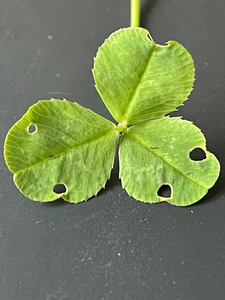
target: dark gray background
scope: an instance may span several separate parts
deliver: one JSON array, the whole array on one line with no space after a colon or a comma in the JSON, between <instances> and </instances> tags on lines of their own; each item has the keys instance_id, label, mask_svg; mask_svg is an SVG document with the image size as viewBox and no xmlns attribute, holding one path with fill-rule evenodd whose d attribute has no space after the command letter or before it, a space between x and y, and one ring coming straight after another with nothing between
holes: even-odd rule
<instances>
[{"instance_id":1,"label":"dark gray background","mask_svg":"<svg viewBox=\"0 0 225 300\"><path fill-rule=\"evenodd\" d=\"M225 40L224 36L225 22L225 0L149 0L142 3L142 26L149 29L156 43L164 43L169 40L176 40L183 44L192 54L195 61L196 73L195 88L187 102L175 114L192 121L201 128L207 139L208 149L218 157L222 166L221 176L215 186L202 201L190 207L182 208L172 206L166 203L152 205L139 202L128 196L121 186L118 176L118 159L105 191L101 191L97 197L78 205L69 204L61 200L47 204L32 202L24 197L15 186L1 154L0 167L0 300L51 300L55 299L96 300L225 300L225 117ZM129 26L129 0L0 0L0 146L2 154L4 140L8 130L27 110L29 106L35 103L40 99L65 98L79 103L111 119L93 85L91 70L93 66L93 58L104 39L117 29Z\"/></svg>"}]
</instances>

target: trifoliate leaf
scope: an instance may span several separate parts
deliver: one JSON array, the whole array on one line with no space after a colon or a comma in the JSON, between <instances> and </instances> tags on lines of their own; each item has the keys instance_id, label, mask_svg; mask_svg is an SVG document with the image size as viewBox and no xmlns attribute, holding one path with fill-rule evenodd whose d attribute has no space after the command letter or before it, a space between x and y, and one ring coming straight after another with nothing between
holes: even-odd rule
<instances>
[{"instance_id":1,"label":"trifoliate leaf","mask_svg":"<svg viewBox=\"0 0 225 300\"><path fill-rule=\"evenodd\" d=\"M194 65L191 56L183 46L176 42L170 42L165 46L158 45L152 41L147 31L141 28L129 28L120 30L112 34L99 49L95 60L93 73L97 89L107 107L114 118L119 122L118 126L87 109L75 103L64 100L41 101L31 107L25 115L10 129L5 142L5 159L9 168L14 174L14 180L18 188L29 198L39 201L52 201L60 197L70 202L77 203L87 199L96 194L105 184L110 175L120 132L123 133L119 150L120 166L120 175L123 186L132 197L144 202L155 203L162 201L167 201L172 204L181 206L190 205L201 199L214 184L218 177L220 168L219 163L213 154L207 152L205 139L201 131L190 122L175 118L163 117L168 113L183 103L191 92L194 79ZM202 149L205 156L201 161L195 161L192 155L194 149ZM164 186L169 190L169 195L164 195L161 191ZM59 184L65 190L56 191Z\"/></svg>"},{"instance_id":2,"label":"trifoliate leaf","mask_svg":"<svg viewBox=\"0 0 225 300\"><path fill-rule=\"evenodd\" d=\"M132 124L142 122L146 120L161 117L174 110L184 102L187 98L192 89L194 78L194 64L191 56L187 50L179 43L171 41L165 46L158 45L150 39L148 31L142 28L128 28L117 31L110 36L99 49L95 59L93 73L97 89L108 109L116 121L120 123Z\"/></svg>"},{"instance_id":3,"label":"trifoliate leaf","mask_svg":"<svg viewBox=\"0 0 225 300\"><path fill-rule=\"evenodd\" d=\"M207 151L205 139L200 130L190 122L175 118L165 117L129 127L127 133L123 135L119 151L120 167L120 175L123 186L131 196L144 202L155 203L162 201L167 201L172 204L180 206L184 206L192 204L201 199L214 184L218 177L220 168L219 163L214 155ZM195 161L190 158L190 154L195 148L200 148L204 150L206 158L200 161ZM158 196L161 186L169 186L171 190L171 196L167 198Z\"/></svg>"},{"instance_id":4,"label":"trifoliate leaf","mask_svg":"<svg viewBox=\"0 0 225 300\"><path fill-rule=\"evenodd\" d=\"M14 180L18 188L29 198L39 201L52 201L62 196L66 201L77 203L87 199L96 194L101 188L105 186L107 180L110 176L119 137L118 131L115 130L115 125L109 121L89 110L75 103L70 102L66 100L59 100L54 99L47 101L41 101L29 108L28 112L11 128L6 138L5 145L5 156L6 162L9 168L14 174ZM63 184L66 190L61 194L54 193L54 186L58 184Z\"/></svg>"}]
</instances>

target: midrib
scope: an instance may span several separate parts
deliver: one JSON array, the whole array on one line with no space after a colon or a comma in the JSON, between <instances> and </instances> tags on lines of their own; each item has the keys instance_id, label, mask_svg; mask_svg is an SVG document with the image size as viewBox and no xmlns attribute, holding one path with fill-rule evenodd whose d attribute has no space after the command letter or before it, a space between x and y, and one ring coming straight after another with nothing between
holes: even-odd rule
<instances>
[{"instance_id":1,"label":"midrib","mask_svg":"<svg viewBox=\"0 0 225 300\"><path fill-rule=\"evenodd\" d=\"M54 159L61 156L66 154L71 151L72 151L77 148L84 146L85 144L89 144L97 141L108 135L114 131L116 130L114 128L108 131L104 134L96 138L91 139L84 142L78 145L71 147L71 148L64 151L58 154L43 160L37 163L31 165L13 174L15 174L16 175L24 172L31 168L34 168L39 166L46 162ZM119 138L119 135L118 136Z\"/></svg>"},{"instance_id":2,"label":"midrib","mask_svg":"<svg viewBox=\"0 0 225 300\"><path fill-rule=\"evenodd\" d=\"M192 181L202 187L208 190L209 189L205 186L201 184L192 178L186 176L186 174L182 172L182 171L178 169L170 163L165 159L159 155L157 155L155 151L151 151L151 149L141 142L137 137L133 135L134 136L130 136L130 138L134 140L134 141L138 143L142 146L148 151L152 153L154 153L152 154L158 157L164 162L170 166L185 177L186 178Z\"/></svg>"},{"instance_id":3,"label":"midrib","mask_svg":"<svg viewBox=\"0 0 225 300\"><path fill-rule=\"evenodd\" d=\"M156 47L156 44L153 44L153 48L150 54L147 62L140 79L133 92L128 102L128 106L127 106L122 118L126 121L127 117L128 113L129 115L130 109L132 106L133 100L134 102L135 95L138 89L138 88L142 81L148 68L154 51Z\"/></svg>"}]
</instances>

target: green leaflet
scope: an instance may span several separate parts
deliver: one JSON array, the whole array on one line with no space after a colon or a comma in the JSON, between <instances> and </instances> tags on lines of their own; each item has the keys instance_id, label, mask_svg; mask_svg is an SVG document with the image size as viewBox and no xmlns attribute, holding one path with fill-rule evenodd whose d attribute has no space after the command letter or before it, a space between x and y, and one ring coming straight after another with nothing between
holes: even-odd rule
<instances>
[{"instance_id":1,"label":"green leaflet","mask_svg":"<svg viewBox=\"0 0 225 300\"><path fill-rule=\"evenodd\" d=\"M214 184L218 177L220 166L215 156L206 150L205 138L199 129L190 122L175 118L166 117L159 119L130 127L127 133L123 137L120 147L119 153L120 159L120 175L123 186L131 196L144 202L155 203L166 200L170 203L176 205L183 206L192 204L201 199ZM206 153L206 159L199 161L194 161L190 159L190 152L196 148L202 148ZM172 192L170 198L163 198L158 196L157 192L162 185L170 185Z\"/></svg>"},{"instance_id":2,"label":"green leaflet","mask_svg":"<svg viewBox=\"0 0 225 300\"><path fill-rule=\"evenodd\" d=\"M176 118L164 117L164 115L175 109L185 101L192 89L194 78L194 64L190 54L183 46L176 42L170 42L165 46L158 45L149 39L148 32L141 28L126 28L113 33L99 49L95 59L93 73L97 89L105 104L116 121L119 122L118 126L89 110L77 104L64 100L58 100L54 99L41 101L31 107L28 111L10 130L5 141L5 160L10 170L14 175L14 181L23 194L31 199L44 202L54 200L60 197L70 202L76 203L86 200L96 194L105 184L110 175L120 134L122 133L121 143L119 148L120 174L123 186L131 196L144 202L155 203L162 201L167 201L172 204L181 206L190 205L201 199L214 184L219 175L220 169L219 163L213 154L206 150L205 139L201 131L190 122ZM190 157L190 152L196 148L202 148L206 154L206 159L199 161L193 161ZM164 185L170 185L172 193L169 198L159 197L159 188ZM66 191L61 194L55 193L53 189L56 184L64 184Z\"/></svg>"},{"instance_id":3,"label":"green leaflet","mask_svg":"<svg viewBox=\"0 0 225 300\"><path fill-rule=\"evenodd\" d=\"M64 100L51 100L49 101L41 101L31 107L28 111L11 129L8 134L5 144L5 157L8 167L14 174L14 180L18 188L29 198L39 201L52 201L62 196L66 201L77 203L87 199L96 194L101 188L105 186L107 180L110 176L119 137L114 124L91 111L77 104ZM59 195L53 192L54 185L62 183L65 184L67 190L65 194ZM36 131L30 134L28 128L32 124L36 125Z\"/></svg>"},{"instance_id":4,"label":"green leaflet","mask_svg":"<svg viewBox=\"0 0 225 300\"><path fill-rule=\"evenodd\" d=\"M182 104L186 100L192 89L194 78L194 65L190 54L183 46L176 42L171 41L165 46L158 45L149 39L149 35L148 31L142 28L127 28L118 31L112 34L99 49L95 59L93 73L97 89L109 111L117 122L124 122L127 124L132 124L163 116Z\"/></svg>"}]
</instances>

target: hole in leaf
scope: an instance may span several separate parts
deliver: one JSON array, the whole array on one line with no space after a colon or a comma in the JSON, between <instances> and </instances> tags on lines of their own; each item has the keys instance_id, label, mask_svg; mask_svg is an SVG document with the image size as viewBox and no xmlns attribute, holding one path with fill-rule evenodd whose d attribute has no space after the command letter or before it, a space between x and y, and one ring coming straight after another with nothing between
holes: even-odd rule
<instances>
[{"instance_id":1,"label":"hole in leaf","mask_svg":"<svg viewBox=\"0 0 225 300\"><path fill-rule=\"evenodd\" d=\"M196 161L201 161L205 159L206 159L206 155L205 151L201 148L196 148L192 150L189 155L191 160Z\"/></svg>"},{"instance_id":2,"label":"hole in leaf","mask_svg":"<svg viewBox=\"0 0 225 300\"><path fill-rule=\"evenodd\" d=\"M35 133L37 130L37 126L34 124L30 124L30 126L28 128L28 132L31 133Z\"/></svg>"},{"instance_id":3,"label":"hole in leaf","mask_svg":"<svg viewBox=\"0 0 225 300\"><path fill-rule=\"evenodd\" d=\"M166 184L163 185L159 188L157 193L159 197L168 198L170 198L172 193L172 191L170 185Z\"/></svg>"},{"instance_id":4,"label":"hole in leaf","mask_svg":"<svg viewBox=\"0 0 225 300\"><path fill-rule=\"evenodd\" d=\"M64 194L67 190L67 188L65 184L61 183L60 184L56 184L53 189L53 192L57 194Z\"/></svg>"}]
</instances>

